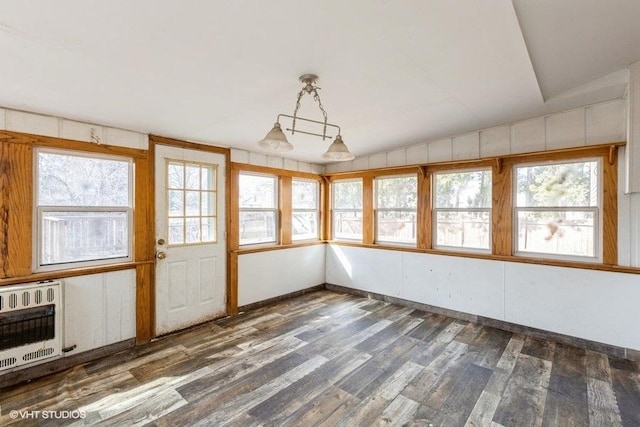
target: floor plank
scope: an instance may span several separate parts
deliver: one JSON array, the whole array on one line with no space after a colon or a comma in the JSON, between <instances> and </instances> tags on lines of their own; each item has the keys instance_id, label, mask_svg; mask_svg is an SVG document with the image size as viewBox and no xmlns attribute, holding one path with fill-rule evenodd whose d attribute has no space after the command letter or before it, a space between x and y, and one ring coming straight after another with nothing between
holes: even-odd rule
<instances>
[{"instance_id":1,"label":"floor plank","mask_svg":"<svg viewBox=\"0 0 640 427\"><path fill-rule=\"evenodd\" d=\"M158 340L33 381L0 390L0 425L27 425L50 426L66 425L233 426L444 426L639 426L640 418L640 363L624 360L546 340L529 337L384 302L325 290L321 290L250 310L235 317L219 320L166 336ZM86 418L65 423L55 419L11 419L11 411L83 411Z\"/></svg>"}]
</instances>

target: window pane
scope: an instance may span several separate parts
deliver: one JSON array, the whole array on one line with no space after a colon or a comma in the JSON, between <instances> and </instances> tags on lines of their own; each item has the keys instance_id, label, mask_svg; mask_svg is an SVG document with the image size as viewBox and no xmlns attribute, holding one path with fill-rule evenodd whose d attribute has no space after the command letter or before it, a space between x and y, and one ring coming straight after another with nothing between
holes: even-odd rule
<instances>
[{"instance_id":1,"label":"window pane","mask_svg":"<svg viewBox=\"0 0 640 427\"><path fill-rule=\"evenodd\" d=\"M186 216L199 216L201 211L200 206L200 191L186 191Z\"/></svg>"},{"instance_id":2,"label":"window pane","mask_svg":"<svg viewBox=\"0 0 640 427\"><path fill-rule=\"evenodd\" d=\"M314 181L299 180L293 179L292 182L292 205L293 209L317 209L318 205L318 183Z\"/></svg>"},{"instance_id":3,"label":"window pane","mask_svg":"<svg viewBox=\"0 0 640 427\"><path fill-rule=\"evenodd\" d=\"M169 229L168 238L168 244L181 244L185 243L184 240L184 218L169 218L168 223L168 231Z\"/></svg>"},{"instance_id":4,"label":"window pane","mask_svg":"<svg viewBox=\"0 0 640 427\"><path fill-rule=\"evenodd\" d=\"M490 249L490 212L469 212L465 211L449 212L443 212L441 211L436 213L436 245L441 246L448 246L465 248L486 249Z\"/></svg>"},{"instance_id":5,"label":"window pane","mask_svg":"<svg viewBox=\"0 0 640 427\"><path fill-rule=\"evenodd\" d=\"M202 215L207 216L216 215L216 207L215 205L216 199L215 197L216 193L210 192L202 192Z\"/></svg>"},{"instance_id":6,"label":"window pane","mask_svg":"<svg viewBox=\"0 0 640 427\"><path fill-rule=\"evenodd\" d=\"M382 211L377 212L377 240L387 242L416 243L416 212Z\"/></svg>"},{"instance_id":7,"label":"window pane","mask_svg":"<svg viewBox=\"0 0 640 427\"><path fill-rule=\"evenodd\" d=\"M168 188L179 189L184 189L184 167L182 163L169 162L167 169L167 178Z\"/></svg>"},{"instance_id":8,"label":"window pane","mask_svg":"<svg viewBox=\"0 0 640 427\"><path fill-rule=\"evenodd\" d=\"M276 208L276 176L267 176L240 174L239 181L239 202L240 208L263 208L272 209Z\"/></svg>"},{"instance_id":9,"label":"window pane","mask_svg":"<svg viewBox=\"0 0 640 427\"><path fill-rule=\"evenodd\" d=\"M596 222L593 210L585 211L533 211L519 210L517 215L518 251L552 254L595 257L595 230Z\"/></svg>"},{"instance_id":10,"label":"window pane","mask_svg":"<svg viewBox=\"0 0 640 427\"><path fill-rule=\"evenodd\" d=\"M201 172L201 190L216 190L216 184L215 179L216 175L215 173L215 169L212 167L203 166Z\"/></svg>"},{"instance_id":11,"label":"window pane","mask_svg":"<svg viewBox=\"0 0 640 427\"><path fill-rule=\"evenodd\" d=\"M522 207L594 207L598 205L598 161L586 161L571 163L516 167L517 206Z\"/></svg>"},{"instance_id":12,"label":"window pane","mask_svg":"<svg viewBox=\"0 0 640 427\"><path fill-rule=\"evenodd\" d=\"M450 173L439 173L434 175L435 181L435 202L436 208L491 208L491 190L492 184L491 175L491 171L483 171L460 172Z\"/></svg>"},{"instance_id":13,"label":"window pane","mask_svg":"<svg viewBox=\"0 0 640 427\"><path fill-rule=\"evenodd\" d=\"M333 190L333 209L362 209L362 204L363 194L362 183L361 179L356 181L335 181L332 186Z\"/></svg>"},{"instance_id":14,"label":"window pane","mask_svg":"<svg viewBox=\"0 0 640 427\"><path fill-rule=\"evenodd\" d=\"M127 207L131 205L129 198L129 186L130 162L126 160L100 158L44 152L38 152L38 206L77 206L81 207L98 206L107 206Z\"/></svg>"},{"instance_id":15,"label":"window pane","mask_svg":"<svg viewBox=\"0 0 640 427\"><path fill-rule=\"evenodd\" d=\"M129 238L128 221L128 216L126 212L68 212L44 211L41 218L41 265L47 265L63 263L128 257Z\"/></svg>"},{"instance_id":16,"label":"window pane","mask_svg":"<svg viewBox=\"0 0 640 427\"><path fill-rule=\"evenodd\" d=\"M216 217L201 217L202 227L202 242L212 242L216 241Z\"/></svg>"},{"instance_id":17,"label":"window pane","mask_svg":"<svg viewBox=\"0 0 640 427\"><path fill-rule=\"evenodd\" d=\"M315 210L311 212L293 212L292 219L292 240L318 239L318 214Z\"/></svg>"},{"instance_id":18,"label":"window pane","mask_svg":"<svg viewBox=\"0 0 640 427\"><path fill-rule=\"evenodd\" d=\"M274 211L240 211L240 244L249 244L275 242L276 240L276 215Z\"/></svg>"},{"instance_id":19,"label":"window pane","mask_svg":"<svg viewBox=\"0 0 640 427\"><path fill-rule=\"evenodd\" d=\"M183 205L184 192L179 190L169 190L168 193L169 212L169 216L184 216L184 203Z\"/></svg>"},{"instance_id":20,"label":"window pane","mask_svg":"<svg viewBox=\"0 0 640 427\"><path fill-rule=\"evenodd\" d=\"M349 212L333 211L333 237L339 239L349 239L362 240L362 211L351 211Z\"/></svg>"},{"instance_id":21,"label":"window pane","mask_svg":"<svg viewBox=\"0 0 640 427\"><path fill-rule=\"evenodd\" d=\"M186 243L200 243L200 233L201 229L200 224L200 217L194 218L186 218Z\"/></svg>"},{"instance_id":22,"label":"window pane","mask_svg":"<svg viewBox=\"0 0 640 427\"><path fill-rule=\"evenodd\" d=\"M201 182L200 173L201 168L199 165L187 164L185 171L185 188L188 189L196 190L200 189Z\"/></svg>"},{"instance_id":23,"label":"window pane","mask_svg":"<svg viewBox=\"0 0 640 427\"><path fill-rule=\"evenodd\" d=\"M376 199L378 208L404 208L417 209L417 176L410 177L388 177L376 179Z\"/></svg>"}]
</instances>

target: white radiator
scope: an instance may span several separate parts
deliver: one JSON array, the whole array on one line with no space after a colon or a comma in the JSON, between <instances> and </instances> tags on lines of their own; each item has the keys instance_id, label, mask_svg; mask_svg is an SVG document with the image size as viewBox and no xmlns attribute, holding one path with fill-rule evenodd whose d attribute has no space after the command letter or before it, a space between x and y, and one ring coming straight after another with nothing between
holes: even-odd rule
<instances>
[{"instance_id":1,"label":"white radiator","mask_svg":"<svg viewBox=\"0 0 640 427\"><path fill-rule=\"evenodd\" d=\"M48 281L43 282L0 287L0 372L27 365L37 363L62 355L62 341L63 287L61 281Z\"/></svg>"}]
</instances>

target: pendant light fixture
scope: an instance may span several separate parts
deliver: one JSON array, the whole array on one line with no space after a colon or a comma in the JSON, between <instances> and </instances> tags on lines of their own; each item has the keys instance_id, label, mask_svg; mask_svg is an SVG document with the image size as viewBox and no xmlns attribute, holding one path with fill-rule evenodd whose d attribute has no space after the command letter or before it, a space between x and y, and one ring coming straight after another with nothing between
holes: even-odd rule
<instances>
[{"instance_id":1,"label":"pendant light fixture","mask_svg":"<svg viewBox=\"0 0 640 427\"><path fill-rule=\"evenodd\" d=\"M323 140L332 138L327 133L327 128L335 128L337 131L335 139L328 149L322 156L323 159L338 161L346 161L354 159L354 155L349 152L347 147L343 141L340 132L340 127L334 124L328 123L327 114L321 102L318 92L319 88L316 84L318 76L314 74L304 74L298 79L303 83L303 87L298 94L295 109L293 115L282 114L278 114L276 122L271 130L267 134L258 144L262 149L278 152L283 152L293 150L293 145L288 141L284 132L280 124L280 117L286 117L292 119L291 128L286 128L293 136L296 132L321 137ZM317 121L298 116L301 99L305 94L312 95L318 106L323 116L324 121ZM296 125L298 121L310 122L318 125L322 125L322 133L317 133L296 129Z\"/></svg>"}]
</instances>

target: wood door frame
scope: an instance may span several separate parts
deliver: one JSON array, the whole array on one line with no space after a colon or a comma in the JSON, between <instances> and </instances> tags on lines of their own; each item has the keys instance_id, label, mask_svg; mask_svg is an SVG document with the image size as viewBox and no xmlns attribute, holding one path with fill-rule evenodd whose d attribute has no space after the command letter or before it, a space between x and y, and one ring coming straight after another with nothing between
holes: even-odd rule
<instances>
[{"instance_id":1,"label":"wood door frame","mask_svg":"<svg viewBox=\"0 0 640 427\"><path fill-rule=\"evenodd\" d=\"M174 139L155 135L149 135L149 147L148 154L149 164L149 173L146 181L149 189L148 196L150 224L146 229L148 234L145 239L147 243L145 246L147 258L154 260L153 264L148 266L144 272L138 271L136 288L136 335L138 344L147 342L156 337L156 315L155 311L156 281L155 273L156 269L155 254L155 204L156 200L155 195L156 190L155 181L156 168L155 161L156 144L179 148L225 155L225 213L226 217L225 228L227 235L225 251L226 255L226 310L228 315L237 313L237 282L231 280L233 274L229 243L230 211L229 195L231 190L231 172L230 149Z\"/></svg>"}]
</instances>

